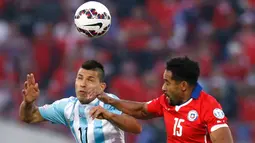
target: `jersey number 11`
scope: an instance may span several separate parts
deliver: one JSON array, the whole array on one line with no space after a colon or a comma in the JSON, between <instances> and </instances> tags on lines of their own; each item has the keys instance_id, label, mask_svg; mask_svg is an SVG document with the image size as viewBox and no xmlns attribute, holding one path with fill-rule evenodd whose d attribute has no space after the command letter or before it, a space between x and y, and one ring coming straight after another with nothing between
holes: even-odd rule
<instances>
[{"instance_id":1,"label":"jersey number 11","mask_svg":"<svg viewBox=\"0 0 255 143\"><path fill-rule=\"evenodd\" d=\"M89 142L87 140L87 126L85 129L85 134L86 138L85 142L83 142L83 137L82 130L81 126L79 129L80 133L80 137L81 143L85 143Z\"/></svg>"}]
</instances>

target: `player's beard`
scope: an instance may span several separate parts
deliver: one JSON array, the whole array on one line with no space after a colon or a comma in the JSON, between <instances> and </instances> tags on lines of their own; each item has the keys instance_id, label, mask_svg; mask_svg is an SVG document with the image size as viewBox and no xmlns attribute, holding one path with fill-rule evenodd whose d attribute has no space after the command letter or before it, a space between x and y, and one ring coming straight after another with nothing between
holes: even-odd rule
<instances>
[{"instance_id":1,"label":"player's beard","mask_svg":"<svg viewBox=\"0 0 255 143\"><path fill-rule=\"evenodd\" d=\"M179 96L172 94L173 95L165 94L167 97L169 105L174 106L182 104L182 100L179 100L177 97Z\"/></svg>"},{"instance_id":2,"label":"player's beard","mask_svg":"<svg viewBox=\"0 0 255 143\"><path fill-rule=\"evenodd\" d=\"M173 99L170 97L172 96L166 93L165 94L169 105L172 105L173 103Z\"/></svg>"}]
</instances>

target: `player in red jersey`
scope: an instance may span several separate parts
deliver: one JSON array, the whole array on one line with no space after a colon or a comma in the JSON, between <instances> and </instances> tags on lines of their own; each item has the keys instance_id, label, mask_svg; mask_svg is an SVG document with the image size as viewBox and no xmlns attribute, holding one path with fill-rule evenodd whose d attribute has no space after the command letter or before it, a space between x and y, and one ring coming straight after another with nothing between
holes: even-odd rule
<instances>
[{"instance_id":1,"label":"player in red jersey","mask_svg":"<svg viewBox=\"0 0 255 143\"><path fill-rule=\"evenodd\" d=\"M148 119L156 117L164 117L167 134L167 142L170 143L233 143L231 132L227 124L227 120L222 109L221 105L217 102L215 98L203 91L201 87L197 82L200 72L198 63L193 61L186 57L182 57L178 58L174 58L166 62L166 69L163 75L164 83L162 87L162 90L164 94L153 100L146 103L122 100L116 100L102 94L98 96L99 99L114 106L125 113L140 119Z\"/></svg>"}]
</instances>

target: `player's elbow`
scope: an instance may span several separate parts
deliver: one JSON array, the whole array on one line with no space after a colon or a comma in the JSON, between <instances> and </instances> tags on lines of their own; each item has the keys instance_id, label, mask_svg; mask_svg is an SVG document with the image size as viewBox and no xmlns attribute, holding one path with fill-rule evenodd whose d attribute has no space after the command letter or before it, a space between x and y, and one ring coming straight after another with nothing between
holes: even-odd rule
<instances>
[{"instance_id":1,"label":"player's elbow","mask_svg":"<svg viewBox=\"0 0 255 143\"><path fill-rule=\"evenodd\" d=\"M142 131L142 126L136 121L137 122L132 122L131 124L131 122L128 124L126 124L126 128L125 126L124 131L129 132L135 134L140 134Z\"/></svg>"},{"instance_id":2,"label":"player's elbow","mask_svg":"<svg viewBox=\"0 0 255 143\"><path fill-rule=\"evenodd\" d=\"M139 127L136 133L136 134L140 134L142 131L142 126L140 124Z\"/></svg>"},{"instance_id":3,"label":"player's elbow","mask_svg":"<svg viewBox=\"0 0 255 143\"><path fill-rule=\"evenodd\" d=\"M20 115L19 118L22 122L29 124L34 123L34 122L33 118L29 118L25 116Z\"/></svg>"},{"instance_id":4,"label":"player's elbow","mask_svg":"<svg viewBox=\"0 0 255 143\"><path fill-rule=\"evenodd\" d=\"M20 116L20 120L25 123L30 124L32 123L32 120L25 118Z\"/></svg>"},{"instance_id":5,"label":"player's elbow","mask_svg":"<svg viewBox=\"0 0 255 143\"><path fill-rule=\"evenodd\" d=\"M26 119L25 116L24 116L20 114L19 115L19 120L26 123L29 123L29 120Z\"/></svg>"},{"instance_id":6,"label":"player's elbow","mask_svg":"<svg viewBox=\"0 0 255 143\"><path fill-rule=\"evenodd\" d=\"M135 129L131 132L135 134L140 134L142 131L142 126L140 125L136 125Z\"/></svg>"}]
</instances>

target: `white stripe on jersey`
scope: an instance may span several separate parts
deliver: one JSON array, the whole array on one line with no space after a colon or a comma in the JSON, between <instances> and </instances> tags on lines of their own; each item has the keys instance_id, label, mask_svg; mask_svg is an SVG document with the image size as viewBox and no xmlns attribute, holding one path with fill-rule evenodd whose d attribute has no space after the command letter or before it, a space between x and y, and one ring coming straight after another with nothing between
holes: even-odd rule
<instances>
[{"instance_id":1,"label":"white stripe on jersey","mask_svg":"<svg viewBox=\"0 0 255 143\"><path fill-rule=\"evenodd\" d=\"M224 127L228 127L228 125L226 124L220 124L216 125L211 128L211 132L215 131L220 128Z\"/></svg>"},{"instance_id":2,"label":"white stripe on jersey","mask_svg":"<svg viewBox=\"0 0 255 143\"><path fill-rule=\"evenodd\" d=\"M74 103L73 102L69 102L66 106L64 110L65 111L64 114L65 118L66 116L67 121L70 121L71 115L73 109Z\"/></svg>"},{"instance_id":3,"label":"white stripe on jersey","mask_svg":"<svg viewBox=\"0 0 255 143\"><path fill-rule=\"evenodd\" d=\"M73 126L76 137L78 141L78 143L82 143L81 140L81 138L79 130L80 125L79 112L79 104L77 104L78 102L75 104L74 111L73 110L74 114L72 115L74 115Z\"/></svg>"},{"instance_id":4,"label":"white stripe on jersey","mask_svg":"<svg viewBox=\"0 0 255 143\"><path fill-rule=\"evenodd\" d=\"M111 134L104 134L105 139L105 143L123 143L125 142L124 137L124 132L118 128L114 126L109 122L107 120L103 120L102 122L103 126L103 132L106 133L110 131L113 133Z\"/></svg>"},{"instance_id":5,"label":"white stripe on jersey","mask_svg":"<svg viewBox=\"0 0 255 143\"><path fill-rule=\"evenodd\" d=\"M85 116L87 120L87 121L89 124L88 125L87 134L88 140L87 138L88 142L89 143L95 143L94 136L94 126L93 121L89 114L89 112L91 108L92 107L86 107L84 113L85 111Z\"/></svg>"},{"instance_id":6,"label":"white stripe on jersey","mask_svg":"<svg viewBox=\"0 0 255 143\"><path fill-rule=\"evenodd\" d=\"M75 120L73 119L75 118L71 116L75 114L72 114L75 107L74 106L76 102L77 101L74 102L69 102L64 109L65 113L64 111L64 116L66 117L66 121L67 121L72 134L73 134L74 138L75 138L76 142L78 142L78 138L77 138L75 133L74 130L73 126L71 125L71 121ZM70 98L72 98L71 96Z\"/></svg>"},{"instance_id":7,"label":"white stripe on jersey","mask_svg":"<svg viewBox=\"0 0 255 143\"><path fill-rule=\"evenodd\" d=\"M104 107L104 102L99 101L99 105L102 107Z\"/></svg>"}]
</instances>

